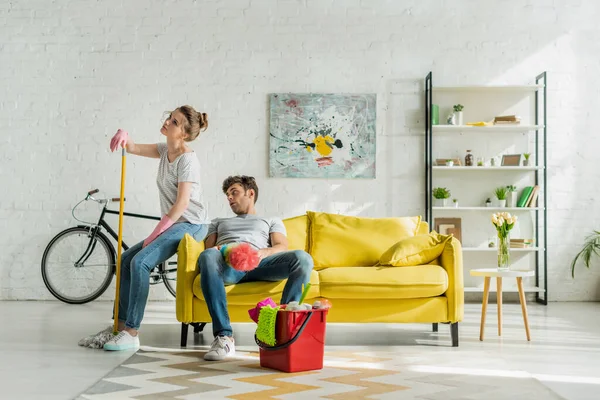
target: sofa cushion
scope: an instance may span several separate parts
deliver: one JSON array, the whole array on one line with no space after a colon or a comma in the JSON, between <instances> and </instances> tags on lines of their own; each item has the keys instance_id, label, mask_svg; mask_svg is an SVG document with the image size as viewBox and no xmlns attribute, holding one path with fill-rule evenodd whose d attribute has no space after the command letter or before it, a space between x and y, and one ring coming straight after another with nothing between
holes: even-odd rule
<instances>
[{"instance_id":1,"label":"sofa cushion","mask_svg":"<svg viewBox=\"0 0 600 400\"><path fill-rule=\"evenodd\" d=\"M405 238L391 246L380 258L379 265L386 266L392 266L401 267L412 266L430 263L440 256L447 242L453 236L449 235L442 235L434 231L426 235L419 234L413 237Z\"/></svg>"},{"instance_id":2,"label":"sofa cushion","mask_svg":"<svg viewBox=\"0 0 600 400\"><path fill-rule=\"evenodd\" d=\"M313 257L316 270L333 267L373 266L377 264L381 255L391 246L403 238L415 236L421 221L420 216L391 218L373 218L348 216L308 211L309 222L309 245L310 253Z\"/></svg>"},{"instance_id":3,"label":"sofa cushion","mask_svg":"<svg viewBox=\"0 0 600 400\"><path fill-rule=\"evenodd\" d=\"M270 296L276 303L279 303L287 280L273 282L259 281L225 286L228 303L234 305L255 305L260 301ZM320 293L319 286L319 277L317 272L313 270L310 279L311 287L306 298L311 299L319 297ZM204 301L205 301L200 284L200 274L195 279L193 285L193 292L195 296Z\"/></svg>"},{"instance_id":4,"label":"sofa cushion","mask_svg":"<svg viewBox=\"0 0 600 400\"><path fill-rule=\"evenodd\" d=\"M319 270L319 276L321 296L331 299L402 299L434 297L444 294L448 287L448 276L445 269L437 265L421 265L410 267L399 268L391 267L342 267ZM336 301L332 301L334 308Z\"/></svg>"},{"instance_id":5,"label":"sofa cushion","mask_svg":"<svg viewBox=\"0 0 600 400\"><path fill-rule=\"evenodd\" d=\"M282 220L286 229L288 242L288 250L303 250L309 253L308 242L308 218L305 214L300 216L294 217Z\"/></svg>"}]
</instances>

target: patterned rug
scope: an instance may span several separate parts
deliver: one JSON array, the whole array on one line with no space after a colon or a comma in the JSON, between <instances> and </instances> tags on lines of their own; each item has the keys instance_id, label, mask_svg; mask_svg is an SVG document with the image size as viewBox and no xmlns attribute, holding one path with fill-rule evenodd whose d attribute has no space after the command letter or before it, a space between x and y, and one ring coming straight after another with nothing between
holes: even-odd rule
<instances>
[{"instance_id":1,"label":"patterned rug","mask_svg":"<svg viewBox=\"0 0 600 400\"><path fill-rule=\"evenodd\" d=\"M411 399L434 400L469 399L562 399L526 372L491 369L488 361L487 368L466 368L459 362L460 354L454 352L455 363L445 361L450 355L439 354L441 366L433 366L415 352L399 346L392 351L364 351L360 349L338 350L333 346L325 355L323 370L294 373L286 373L259 367L259 353L238 351L235 358L220 362L205 362L202 358L205 352L167 349L145 349L139 351L81 395L78 399L98 400L103 399L130 399L147 400L170 399L331 399Z\"/></svg>"}]
</instances>

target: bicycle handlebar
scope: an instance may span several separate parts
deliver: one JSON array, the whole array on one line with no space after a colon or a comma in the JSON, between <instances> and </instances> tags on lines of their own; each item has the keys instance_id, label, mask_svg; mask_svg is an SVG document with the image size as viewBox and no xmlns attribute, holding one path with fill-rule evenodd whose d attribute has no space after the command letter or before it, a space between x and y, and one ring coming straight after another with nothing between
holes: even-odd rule
<instances>
[{"instance_id":1,"label":"bicycle handlebar","mask_svg":"<svg viewBox=\"0 0 600 400\"><path fill-rule=\"evenodd\" d=\"M120 202L120 197L115 197L117 198L112 198L111 201L114 202ZM126 199L124 196L123 201L126 201Z\"/></svg>"},{"instance_id":2,"label":"bicycle handlebar","mask_svg":"<svg viewBox=\"0 0 600 400\"><path fill-rule=\"evenodd\" d=\"M99 189L94 189L90 191L89 190L88 195L92 196L90 195L92 195L99 192Z\"/></svg>"}]
</instances>

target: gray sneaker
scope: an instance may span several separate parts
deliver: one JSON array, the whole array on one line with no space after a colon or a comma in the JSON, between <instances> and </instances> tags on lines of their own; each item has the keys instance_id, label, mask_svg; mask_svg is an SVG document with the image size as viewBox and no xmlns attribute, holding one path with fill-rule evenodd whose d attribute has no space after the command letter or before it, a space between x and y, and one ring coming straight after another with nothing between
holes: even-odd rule
<instances>
[{"instance_id":1,"label":"gray sneaker","mask_svg":"<svg viewBox=\"0 0 600 400\"><path fill-rule=\"evenodd\" d=\"M234 339L226 336L217 336L214 340L209 351L204 355L204 360L209 361L219 361L231 356L235 356L235 348Z\"/></svg>"},{"instance_id":2,"label":"gray sneaker","mask_svg":"<svg viewBox=\"0 0 600 400\"><path fill-rule=\"evenodd\" d=\"M112 334L113 329L113 325L111 325L106 328L105 329L94 334L86 337L82 339L78 342L78 345L84 347L89 347L89 346L96 337L100 336L104 336L104 334L108 333Z\"/></svg>"}]
</instances>

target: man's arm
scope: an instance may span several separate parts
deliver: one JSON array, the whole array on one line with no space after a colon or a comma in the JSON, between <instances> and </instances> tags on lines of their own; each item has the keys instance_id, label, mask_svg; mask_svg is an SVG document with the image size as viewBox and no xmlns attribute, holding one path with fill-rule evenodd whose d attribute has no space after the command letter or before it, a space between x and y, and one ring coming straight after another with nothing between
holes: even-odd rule
<instances>
[{"instance_id":1,"label":"man's arm","mask_svg":"<svg viewBox=\"0 0 600 400\"><path fill-rule=\"evenodd\" d=\"M205 242L205 249L209 249L210 248L215 247L217 239L217 235L218 234L214 233L206 237Z\"/></svg>"},{"instance_id":2,"label":"man's arm","mask_svg":"<svg viewBox=\"0 0 600 400\"><path fill-rule=\"evenodd\" d=\"M259 257L262 259L275 254L289 250L288 249L288 242L287 237L283 234L279 232L270 233L271 247L258 250Z\"/></svg>"}]
</instances>

